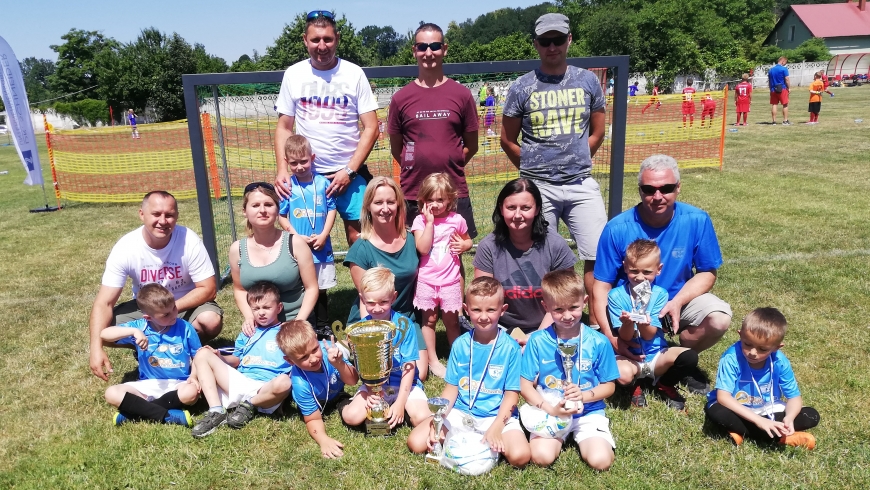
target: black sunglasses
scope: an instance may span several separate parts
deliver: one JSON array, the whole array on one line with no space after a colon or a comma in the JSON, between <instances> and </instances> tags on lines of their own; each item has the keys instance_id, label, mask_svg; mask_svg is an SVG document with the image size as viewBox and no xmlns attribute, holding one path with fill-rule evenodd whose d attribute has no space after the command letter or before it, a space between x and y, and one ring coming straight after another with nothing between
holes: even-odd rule
<instances>
[{"instance_id":1,"label":"black sunglasses","mask_svg":"<svg viewBox=\"0 0 870 490\"><path fill-rule=\"evenodd\" d=\"M563 36L551 37L537 37L536 39L539 45L543 47L548 47L552 44L556 46L560 46L564 45L567 41L569 35L561 35Z\"/></svg>"},{"instance_id":2,"label":"black sunglasses","mask_svg":"<svg viewBox=\"0 0 870 490\"><path fill-rule=\"evenodd\" d=\"M255 190L261 187L270 190L274 192L275 190L273 185L269 183L265 182L253 182L249 184L244 188L244 193L246 194Z\"/></svg>"},{"instance_id":3,"label":"black sunglasses","mask_svg":"<svg viewBox=\"0 0 870 490\"><path fill-rule=\"evenodd\" d=\"M321 10L316 10L308 13L306 20L310 21L315 19L321 17L334 21L335 18L334 15L331 11Z\"/></svg>"},{"instance_id":4,"label":"black sunglasses","mask_svg":"<svg viewBox=\"0 0 870 490\"><path fill-rule=\"evenodd\" d=\"M441 50L443 46L443 42L439 42L425 43L421 42L415 44L415 47L418 52L426 52L430 48L433 52Z\"/></svg>"},{"instance_id":5,"label":"black sunglasses","mask_svg":"<svg viewBox=\"0 0 870 490\"><path fill-rule=\"evenodd\" d=\"M664 195L672 193L677 189L678 183L668 184L658 187L650 185L639 185L639 189L646 195L655 195L657 191Z\"/></svg>"}]
</instances>

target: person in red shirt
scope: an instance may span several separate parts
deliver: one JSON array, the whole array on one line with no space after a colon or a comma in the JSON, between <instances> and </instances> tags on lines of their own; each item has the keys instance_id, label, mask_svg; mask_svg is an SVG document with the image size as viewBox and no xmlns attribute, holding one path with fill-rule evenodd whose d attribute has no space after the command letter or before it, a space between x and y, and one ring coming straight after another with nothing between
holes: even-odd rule
<instances>
[{"instance_id":1,"label":"person in red shirt","mask_svg":"<svg viewBox=\"0 0 870 490\"><path fill-rule=\"evenodd\" d=\"M652 92L651 96L648 103L642 110L642 115L650 107L655 103L657 112L661 106L661 102L658 98L659 92L659 87L658 83L655 83Z\"/></svg>"},{"instance_id":2,"label":"person in red shirt","mask_svg":"<svg viewBox=\"0 0 870 490\"><path fill-rule=\"evenodd\" d=\"M705 120L709 115L710 123L708 127L712 127L713 123L713 120L717 103L708 91L702 101L702 116L701 127L705 127Z\"/></svg>"},{"instance_id":3,"label":"person in red shirt","mask_svg":"<svg viewBox=\"0 0 870 490\"><path fill-rule=\"evenodd\" d=\"M737 119L734 125L737 126L746 126L748 113L750 112L750 107L752 95L752 85L749 81L749 74L742 74L742 80L735 86L735 100L737 116ZM741 124L741 114L743 122Z\"/></svg>"},{"instance_id":4,"label":"person in red shirt","mask_svg":"<svg viewBox=\"0 0 870 490\"><path fill-rule=\"evenodd\" d=\"M683 96L682 109L683 128L687 127L686 126L687 115L689 119L689 127L693 126L695 110L694 95L696 91L694 87L692 87L693 83L693 78L688 78L686 82L687 86L682 91Z\"/></svg>"},{"instance_id":5,"label":"person in red shirt","mask_svg":"<svg viewBox=\"0 0 870 490\"><path fill-rule=\"evenodd\" d=\"M829 94L830 97L834 97L834 95L829 89L829 84L827 75L825 74L823 70L822 70L818 72L820 76L823 83L823 90L824 92Z\"/></svg>"}]
</instances>

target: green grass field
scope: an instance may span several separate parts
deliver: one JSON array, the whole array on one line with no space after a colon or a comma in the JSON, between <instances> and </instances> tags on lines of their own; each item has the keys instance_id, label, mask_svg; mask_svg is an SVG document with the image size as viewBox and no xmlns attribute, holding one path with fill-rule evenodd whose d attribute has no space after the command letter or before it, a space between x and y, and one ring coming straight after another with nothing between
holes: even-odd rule
<instances>
[{"instance_id":1,"label":"green grass field","mask_svg":"<svg viewBox=\"0 0 870 490\"><path fill-rule=\"evenodd\" d=\"M724 170L684 171L682 200L707 210L713 218L726 260L714 292L731 303L736 318L724 340L701 356L701 367L714 376L719 354L734 341L741 316L756 306L780 307L790 321L785 350L793 363L805 402L822 412L816 451L762 447L750 442L739 448L705 431L702 396L688 396L688 414L675 413L651 398L649 409L628 409L624 394L610 401L608 412L618 447L612 470L598 475L583 465L574 447L567 448L551 469L514 470L503 464L484 477L468 478L429 466L406 450L407 427L388 439L368 439L343 427L337 414L328 418L327 431L345 444L345 458L325 461L296 414L280 420L258 418L240 432L225 428L203 440L194 440L186 428L145 424L111 425L112 408L102 400L106 384L89 373L87 320L109 250L120 236L139 225L135 205L71 205L60 213L30 214L27 209L43 205L42 190L21 185L24 173L13 146L0 146L0 191L0 325L5 339L0 346L0 488L542 488L866 488L870 473L870 406L868 272L870 256L866 175L870 156L870 88L844 88L823 102L820 125L773 126L757 124L770 118L765 94L757 91L749 126L727 134ZM340 284L331 295L333 318L344 319L354 294L347 271L340 267ZM239 331L240 318L227 285L217 297L227 313L222 341L231 341ZM112 384L137 367L128 350L109 352L115 366ZM200 231L195 201L181 202L181 223ZM806 103L800 90L793 93L792 123L806 122ZM632 175L626 179L625 208L638 202ZM441 392L440 382L429 382L426 391L431 396ZM42 154L47 182L51 182L46 155Z\"/></svg>"}]
</instances>

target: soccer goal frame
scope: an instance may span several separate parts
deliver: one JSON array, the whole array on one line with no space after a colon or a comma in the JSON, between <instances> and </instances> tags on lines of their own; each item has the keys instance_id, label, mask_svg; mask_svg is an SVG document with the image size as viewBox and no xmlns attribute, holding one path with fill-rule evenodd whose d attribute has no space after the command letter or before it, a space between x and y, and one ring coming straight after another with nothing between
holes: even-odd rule
<instances>
[{"instance_id":1,"label":"soccer goal frame","mask_svg":"<svg viewBox=\"0 0 870 490\"><path fill-rule=\"evenodd\" d=\"M216 178L226 179L229 188L229 175L226 169L226 156L224 148L224 132L221 124L219 86L244 84L281 83L285 71L267 71L208 74L182 75L183 89L200 218L202 239L216 270L223 279L227 274L220 266L220 258L223 251L218 249L218 238L215 226L213 182ZM626 97L613 97L609 133L610 147L609 178L607 200L607 211L610 218L622 212L627 106ZM210 172L207 166L205 136L200 117L200 103L197 93L208 87L215 100L215 124L220 154L224 169ZM467 63L448 63L443 66L446 76L481 75L495 73L528 72L540 67L540 60L523 60ZM587 69L606 69L614 80L614 94L626 94L628 90L629 70L629 56L602 56L600 57L572 58L567 59L569 65ZM383 67L367 67L362 69L369 79L399 78L415 78L419 72L416 65ZM229 200L230 228L233 241L237 239L236 229L232 209L232 194L228 192L223 198Z\"/></svg>"}]
</instances>

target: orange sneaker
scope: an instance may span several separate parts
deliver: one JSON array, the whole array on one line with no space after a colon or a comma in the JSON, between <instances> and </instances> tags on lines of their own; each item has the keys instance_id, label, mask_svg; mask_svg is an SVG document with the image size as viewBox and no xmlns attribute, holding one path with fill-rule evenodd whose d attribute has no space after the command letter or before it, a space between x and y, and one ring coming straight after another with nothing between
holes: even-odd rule
<instances>
[{"instance_id":1,"label":"orange sneaker","mask_svg":"<svg viewBox=\"0 0 870 490\"><path fill-rule=\"evenodd\" d=\"M738 447L742 445L744 441L744 437L740 434L735 432L729 432L728 436L729 435L733 442Z\"/></svg>"},{"instance_id":2,"label":"orange sneaker","mask_svg":"<svg viewBox=\"0 0 870 490\"><path fill-rule=\"evenodd\" d=\"M809 450L815 449L816 444L816 440L814 436L807 432L797 431L790 435L781 437L778 443L794 447L802 447Z\"/></svg>"}]
</instances>

